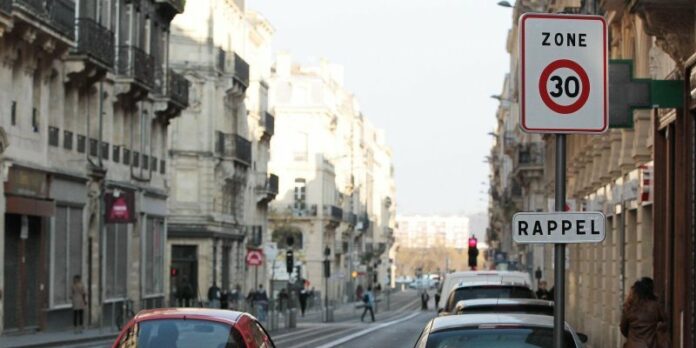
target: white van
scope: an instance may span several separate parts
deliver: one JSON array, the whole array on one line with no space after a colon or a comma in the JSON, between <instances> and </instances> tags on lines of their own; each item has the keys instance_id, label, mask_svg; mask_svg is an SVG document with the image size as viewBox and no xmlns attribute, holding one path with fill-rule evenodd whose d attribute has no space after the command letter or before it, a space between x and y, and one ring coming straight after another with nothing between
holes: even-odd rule
<instances>
[{"instance_id":1,"label":"white van","mask_svg":"<svg viewBox=\"0 0 696 348\"><path fill-rule=\"evenodd\" d=\"M530 274L524 272L512 271L464 271L446 274L440 290L440 301L438 305L438 312L442 310L445 306L450 293L454 287L463 282L504 282L521 283L527 285L531 290L532 286L532 283Z\"/></svg>"}]
</instances>

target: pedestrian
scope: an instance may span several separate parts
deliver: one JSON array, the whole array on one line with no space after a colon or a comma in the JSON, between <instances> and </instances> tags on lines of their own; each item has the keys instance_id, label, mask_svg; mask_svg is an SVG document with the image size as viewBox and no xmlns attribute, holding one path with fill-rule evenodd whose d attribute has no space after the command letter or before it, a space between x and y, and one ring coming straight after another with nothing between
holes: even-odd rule
<instances>
[{"instance_id":1,"label":"pedestrian","mask_svg":"<svg viewBox=\"0 0 696 348\"><path fill-rule=\"evenodd\" d=\"M191 301L193 297L193 291L190 283L189 282L187 277L183 277L180 282L177 290L177 294L179 299L179 305L183 307L188 307L191 305Z\"/></svg>"},{"instance_id":2,"label":"pedestrian","mask_svg":"<svg viewBox=\"0 0 696 348\"><path fill-rule=\"evenodd\" d=\"M75 333L81 333L83 328L84 310L86 306L86 293L85 288L81 280L81 276L76 274L73 278L72 293L73 321Z\"/></svg>"},{"instance_id":3,"label":"pedestrian","mask_svg":"<svg viewBox=\"0 0 696 348\"><path fill-rule=\"evenodd\" d=\"M374 300L374 296L372 292L372 287L368 285L367 291L363 293L362 298L362 300L364 304L364 310L361 317L361 322L365 320L363 319L369 310L371 317L373 323L375 320L374 312L373 308L375 303Z\"/></svg>"},{"instance_id":4,"label":"pedestrian","mask_svg":"<svg viewBox=\"0 0 696 348\"><path fill-rule=\"evenodd\" d=\"M304 288L300 291L299 298L301 313L302 317L304 317L307 306L307 302L309 295L309 293L306 288Z\"/></svg>"},{"instance_id":5,"label":"pedestrian","mask_svg":"<svg viewBox=\"0 0 696 348\"><path fill-rule=\"evenodd\" d=\"M266 321L266 311L268 304L268 297L266 292L262 284L259 284L257 290L253 296L253 304L255 309L258 316L259 321Z\"/></svg>"},{"instance_id":6,"label":"pedestrian","mask_svg":"<svg viewBox=\"0 0 696 348\"><path fill-rule=\"evenodd\" d=\"M238 283L230 294L230 299L231 309L235 310L239 310L240 308L239 302L241 298L242 294L241 287Z\"/></svg>"},{"instance_id":7,"label":"pedestrian","mask_svg":"<svg viewBox=\"0 0 696 348\"><path fill-rule=\"evenodd\" d=\"M358 284L357 288L356 289L356 301L360 301L362 300L364 291L362 285Z\"/></svg>"},{"instance_id":8,"label":"pedestrian","mask_svg":"<svg viewBox=\"0 0 696 348\"><path fill-rule=\"evenodd\" d=\"M551 295L551 293L547 288L547 282L542 280L539 284L538 289L536 292L537 299L553 301L553 299Z\"/></svg>"},{"instance_id":9,"label":"pedestrian","mask_svg":"<svg viewBox=\"0 0 696 348\"><path fill-rule=\"evenodd\" d=\"M212 286L209 288L208 293L208 299L209 303L208 304L209 308L220 308L220 304L221 294L220 288L217 286L215 282L213 282Z\"/></svg>"},{"instance_id":10,"label":"pedestrian","mask_svg":"<svg viewBox=\"0 0 696 348\"><path fill-rule=\"evenodd\" d=\"M229 298L230 294L228 290L224 288L223 288L221 292L220 304L220 308L223 309L229 309Z\"/></svg>"},{"instance_id":11,"label":"pedestrian","mask_svg":"<svg viewBox=\"0 0 696 348\"><path fill-rule=\"evenodd\" d=\"M644 277L634 283L624 304L623 310L621 318L620 329L623 336L627 338L624 348L663 348L670 347L670 344L667 332L666 316L654 292L654 283L652 279L648 277Z\"/></svg>"},{"instance_id":12,"label":"pedestrian","mask_svg":"<svg viewBox=\"0 0 696 348\"><path fill-rule=\"evenodd\" d=\"M422 311L423 310L427 310L428 308L429 295L428 294L426 290L423 290L421 294Z\"/></svg>"},{"instance_id":13,"label":"pedestrian","mask_svg":"<svg viewBox=\"0 0 696 348\"><path fill-rule=\"evenodd\" d=\"M438 310L439 308L439 304L441 296L439 292L435 292L434 297L435 306L435 310Z\"/></svg>"}]
</instances>

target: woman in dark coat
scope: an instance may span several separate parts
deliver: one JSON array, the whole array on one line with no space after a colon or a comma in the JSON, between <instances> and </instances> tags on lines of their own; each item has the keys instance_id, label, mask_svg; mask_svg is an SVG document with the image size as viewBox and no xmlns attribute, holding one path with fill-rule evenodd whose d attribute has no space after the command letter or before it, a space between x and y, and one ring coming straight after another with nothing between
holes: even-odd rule
<instances>
[{"instance_id":1,"label":"woman in dark coat","mask_svg":"<svg viewBox=\"0 0 696 348\"><path fill-rule=\"evenodd\" d=\"M656 348L669 347L669 343L665 335L659 335L666 331L666 316L654 293L654 284L652 278L644 277L634 283L624 305L620 328L622 333L627 339L624 348Z\"/></svg>"}]
</instances>

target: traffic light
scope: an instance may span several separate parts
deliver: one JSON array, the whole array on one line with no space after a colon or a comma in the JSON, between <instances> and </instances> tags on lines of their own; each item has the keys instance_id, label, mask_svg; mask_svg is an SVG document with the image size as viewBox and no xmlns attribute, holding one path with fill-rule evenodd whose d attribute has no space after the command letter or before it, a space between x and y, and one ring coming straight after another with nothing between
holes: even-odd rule
<instances>
[{"instance_id":1,"label":"traffic light","mask_svg":"<svg viewBox=\"0 0 696 348\"><path fill-rule=\"evenodd\" d=\"M326 278L330 278L330 260L327 259L323 261L324 269L324 277Z\"/></svg>"},{"instance_id":2,"label":"traffic light","mask_svg":"<svg viewBox=\"0 0 696 348\"><path fill-rule=\"evenodd\" d=\"M474 237L470 237L468 241L468 264L471 269L472 270L476 270L477 266L477 258L479 254L479 252L477 246L477 239Z\"/></svg>"},{"instance_id":3,"label":"traffic light","mask_svg":"<svg viewBox=\"0 0 696 348\"><path fill-rule=\"evenodd\" d=\"M288 274L292 274L294 267L294 254L293 250L289 249L291 250L287 250L286 255L286 270Z\"/></svg>"},{"instance_id":4,"label":"traffic light","mask_svg":"<svg viewBox=\"0 0 696 348\"><path fill-rule=\"evenodd\" d=\"M173 277L177 277L178 273L178 269L173 267L171 267L170 270L170 276Z\"/></svg>"}]
</instances>

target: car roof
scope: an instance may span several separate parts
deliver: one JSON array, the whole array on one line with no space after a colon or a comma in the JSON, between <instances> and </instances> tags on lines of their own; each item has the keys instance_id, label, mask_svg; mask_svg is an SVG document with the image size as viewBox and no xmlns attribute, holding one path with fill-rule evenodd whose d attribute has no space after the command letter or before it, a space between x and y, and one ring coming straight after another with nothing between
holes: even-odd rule
<instances>
[{"instance_id":1,"label":"car roof","mask_svg":"<svg viewBox=\"0 0 696 348\"><path fill-rule=\"evenodd\" d=\"M528 288L530 287L524 282L515 281L502 279L488 279L484 281L472 281L474 282L466 281L460 282L452 288L452 291L463 288L485 286L514 286Z\"/></svg>"},{"instance_id":2,"label":"car roof","mask_svg":"<svg viewBox=\"0 0 696 348\"><path fill-rule=\"evenodd\" d=\"M163 308L159 309L144 310L139 312L134 319L135 321L152 320L172 318L173 319L185 319L187 318L203 320L212 320L225 322L233 325L238 322L244 313L236 311L204 308Z\"/></svg>"},{"instance_id":3,"label":"car roof","mask_svg":"<svg viewBox=\"0 0 696 348\"><path fill-rule=\"evenodd\" d=\"M553 328L553 316L546 315L514 313L510 313L478 314L466 314L447 316L435 317L432 322L431 331L432 332L456 328L460 328L484 325L509 325L532 326L538 327ZM570 330L570 326L566 323L566 330Z\"/></svg>"},{"instance_id":4,"label":"car roof","mask_svg":"<svg viewBox=\"0 0 696 348\"><path fill-rule=\"evenodd\" d=\"M554 303L553 301L534 299L510 298L494 298L490 299L478 299L462 300L458 301L455 307L465 306L466 307L486 306L493 305L527 305L546 306L553 307Z\"/></svg>"}]
</instances>

